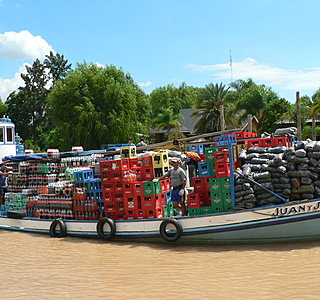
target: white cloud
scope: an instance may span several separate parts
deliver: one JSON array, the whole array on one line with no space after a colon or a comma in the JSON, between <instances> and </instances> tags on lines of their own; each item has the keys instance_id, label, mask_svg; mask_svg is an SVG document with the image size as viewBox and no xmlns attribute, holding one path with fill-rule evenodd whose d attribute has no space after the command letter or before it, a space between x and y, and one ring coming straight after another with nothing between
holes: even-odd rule
<instances>
[{"instance_id":1,"label":"white cloud","mask_svg":"<svg viewBox=\"0 0 320 300\"><path fill-rule=\"evenodd\" d=\"M5 79L0 77L0 96L3 101L4 102L5 102L7 98L11 93L19 88L19 87L24 86L24 82L21 77L21 73L26 73L26 65L31 65L24 63L15 74L13 78L9 79Z\"/></svg>"},{"instance_id":2,"label":"white cloud","mask_svg":"<svg viewBox=\"0 0 320 300\"><path fill-rule=\"evenodd\" d=\"M143 87L147 87L152 85L152 82L150 81L146 81L148 82L142 82L138 83L138 86Z\"/></svg>"},{"instance_id":3,"label":"white cloud","mask_svg":"<svg viewBox=\"0 0 320 300\"><path fill-rule=\"evenodd\" d=\"M34 36L27 30L17 32L6 32L0 35L0 59L17 60L37 59L37 58L41 60L52 51L55 53L54 49L41 36Z\"/></svg>"},{"instance_id":4,"label":"white cloud","mask_svg":"<svg viewBox=\"0 0 320 300\"><path fill-rule=\"evenodd\" d=\"M255 81L260 81L268 86L276 87L288 90L314 90L319 88L320 84L320 67L304 70L290 70L274 67L268 64L262 64L252 58L247 58L240 62L232 62L232 74L233 80L241 79L245 80L251 78ZM224 80L231 78L231 72L230 63L224 63L226 64L203 65L190 64L186 66L198 72L211 72L215 78Z\"/></svg>"}]
</instances>

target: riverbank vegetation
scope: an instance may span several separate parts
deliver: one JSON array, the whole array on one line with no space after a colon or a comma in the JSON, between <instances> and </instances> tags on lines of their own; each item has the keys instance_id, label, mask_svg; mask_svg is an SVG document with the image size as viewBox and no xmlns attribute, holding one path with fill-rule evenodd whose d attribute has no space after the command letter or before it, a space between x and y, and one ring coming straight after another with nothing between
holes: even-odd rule
<instances>
[{"instance_id":1,"label":"riverbank vegetation","mask_svg":"<svg viewBox=\"0 0 320 300\"><path fill-rule=\"evenodd\" d=\"M192 115L199 118L196 128L198 134L234 128L241 128L249 113L258 119L259 133L267 132L271 133L280 126L279 122L290 125L295 124L297 116L296 105L279 96L268 86L256 84L252 79L238 80L228 85L220 83L209 83L204 87L193 87L183 83L177 87L172 84L155 88L150 94L146 94L138 85L130 74L112 64L102 67L92 63L78 63L73 69L63 55L51 53L43 62L36 60L33 65L27 67L27 72L21 75L25 85L12 92L5 101L0 100L0 113L8 115L16 125L16 130L22 138L26 148L32 148L39 152L51 148L58 148L62 151L69 151L73 145L81 145L86 149L99 149L102 144L125 143L131 135L137 140L141 134L146 136L152 128L164 129L170 127L174 131L178 126L179 111L184 108L193 108L198 110ZM301 96L302 109L301 113L303 138L310 138L320 135L320 127L311 127L309 120L317 119L320 109L320 89L311 97Z\"/></svg>"}]
</instances>

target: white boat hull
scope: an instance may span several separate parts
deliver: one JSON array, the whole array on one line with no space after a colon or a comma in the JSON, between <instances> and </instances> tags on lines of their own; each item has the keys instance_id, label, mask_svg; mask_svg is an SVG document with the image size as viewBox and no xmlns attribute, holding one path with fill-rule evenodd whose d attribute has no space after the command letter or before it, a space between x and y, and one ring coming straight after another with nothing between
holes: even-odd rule
<instances>
[{"instance_id":1,"label":"white boat hull","mask_svg":"<svg viewBox=\"0 0 320 300\"><path fill-rule=\"evenodd\" d=\"M177 242L198 243L257 243L280 242L312 240L320 239L320 199L297 203L293 203L242 211L207 215L175 218L182 228L182 234L177 238ZM162 222L168 219L152 219L148 220L137 220L115 221L115 233L112 240L134 239L146 242L153 242L165 241L160 234L160 227ZM30 218L15 219L6 217L0 217L0 229L14 230L26 232L50 234L50 229L51 225L54 220ZM98 238L97 225L99 221L87 221L63 220L66 227L66 233L71 236L94 237Z\"/></svg>"}]
</instances>

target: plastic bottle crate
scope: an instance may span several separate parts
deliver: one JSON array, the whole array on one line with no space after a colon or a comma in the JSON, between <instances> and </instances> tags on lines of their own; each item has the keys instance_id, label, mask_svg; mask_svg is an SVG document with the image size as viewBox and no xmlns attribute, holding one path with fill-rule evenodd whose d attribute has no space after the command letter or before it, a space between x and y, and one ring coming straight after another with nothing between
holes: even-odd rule
<instances>
[{"instance_id":1,"label":"plastic bottle crate","mask_svg":"<svg viewBox=\"0 0 320 300\"><path fill-rule=\"evenodd\" d=\"M76 171L73 173L75 182L86 181L92 180L94 178L94 174L93 170L83 170L81 171Z\"/></svg>"},{"instance_id":2,"label":"plastic bottle crate","mask_svg":"<svg viewBox=\"0 0 320 300\"><path fill-rule=\"evenodd\" d=\"M204 154L204 146L202 145L189 145L188 147L188 151L189 151L195 152L199 154Z\"/></svg>"},{"instance_id":3,"label":"plastic bottle crate","mask_svg":"<svg viewBox=\"0 0 320 300\"><path fill-rule=\"evenodd\" d=\"M236 135L234 134L230 134L228 135L217 136L212 139L216 143L216 147L226 146L233 145L237 144Z\"/></svg>"},{"instance_id":4,"label":"plastic bottle crate","mask_svg":"<svg viewBox=\"0 0 320 300\"><path fill-rule=\"evenodd\" d=\"M204 189L204 182L205 178L203 177L193 177L192 179L192 183L194 188L194 192L202 192Z\"/></svg>"},{"instance_id":5,"label":"plastic bottle crate","mask_svg":"<svg viewBox=\"0 0 320 300\"><path fill-rule=\"evenodd\" d=\"M139 198L135 196L131 195L130 196L126 195L124 195L124 205L125 209L138 209L139 207L139 205L141 208L141 204L140 206L139 204Z\"/></svg>"},{"instance_id":6,"label":"plastic bottle crate","mask_svg":"<svg viewBox=\"0 0 320 300\"><path fill-rule=\"evenodd\" d=\"M229 151L224 150L222 151L217 151L214 153L215 163L220 163L229 162Z\"/></svg>"},{"instance_id":7,"label":"plastic bottle crate","mask_svg":"<svg viewBox=\"0 0 320 300\"><path fill-rule=\"evenodd\" d=\"M143 184L143 192L145 196L149 195L153 195L160 194L162 192L161 187L161 185L159 181L158 182L148 181L144 181Z\"/></svg>"},{"instance_id":8,"label":"plastic bottle crate","mask_svg":"<svg viewBox=\"0 0 320 300\"><path fill-rule=\"evenodd\" d=\"M199 177L206 177L211 176L211 171L209 162L199 162L198 165Z\"/></svg>"},{"instance_id":9,"label":"plastic bottle crate","mask_svg":"<svg viewBox=\"0 0 320 300\"><path fill-rule=\"evenodd\" d=\"M153 170L154 174L154 178L159 178L166 174L169 170L169 164L168 166L164 166L155 168Z\"/></svg>"},{"instance_id":10,"label":"plastic bottle crate","mask_svg":"<svg viewBox=\"0 0 320 300\"><path fill-rule=\"evenodd\" d=\"M152 164L152 156L144 156L146 157L142 157L142 166L146 167L150 167L154 166Z\"/></svg>"},{"instance_id":11,"label":"plastic bottle crate","mask_svg":"<svg viewBox=\"0 0 320 300\"><path fill-rule=\"evenodd\" d=\"M191 193L187 195L188 207L188 208L192 208L201 207L205 205L205 202L204 197L202 193Z\"/></svg>"},{"instance_id":12,"label":"plastic bottle crate","mask_svg":"<svg viewBox=\"0 0 320 300\"><path fill-rule=\"evenodd\" d=\"M210 147L212 148L205 148L205 161L208 162L214 162L214 153L219 150L219 149L215 147Z\"/></svg>"},{"instance_id":13,"label":"plastic bottle crate","mask_svg":"<svg viewBox=\"0 0 320 300\"><path fill-rule=\"evenodd\" d=\"M142 167L141 170L141 176L140 176L142 181L147 181L151 180L155 178L154 175L154 171L153 167Z\"/></svg>"},{"instance_id":14,"label":"plastic bottle crate","mask_svg":"<svg viewBox=\"0 0 320 300\"><path fill-rule=\"evenodd\" d=\"M188 209L189 213L190 216L195 215L202 215L203 213L203 208L201 207L193 207L195 208L190 208Z\"/></svg>"},{"instance_id":15,"label":"plastic bottle crate","mask_svg":"<svg viewBox=\"0 0 320 300\"><path fill-rule=\"evenodd\" d=\"M223 194L222 192L219 192L215 193L211 193L211 205L213 209L215 212L219 211L223 212L225 208L224 203L224 199Z\"/></svg>"},{"instance_id":16,"label":"plastic bottle crate","mask_svg":"<svg viewBox=\"0 0 320 300\"><path fill-rule=\"evenodd\" d=\"M157 152L152 154L152 163L154 168L157 168L169 166L169 157L167 152Z\"/></svg>"},{"instance_id":17,"label":"plastic bottle crate","mask_svg":"<svg viewBox=\"0 0 320 300\"><path fill-rule=\"evenodd\" d=\"M168 204L162 207L163 211L164 218L168 218L169 217L174 216L175 212L174 205L173 203L168 203Z\"/></svg>"},{"instance_id":18,"label":"plastic bottle crate","mask_svg":"<svg viewBox=\"0 0 320 300\"><path fill-rule=\"evenodd\" d=\"M122 159L129 158L135 158L137 157L136 146L126 146L124 147L120 147L120 155Z\"/></svg>"}]
</instances>

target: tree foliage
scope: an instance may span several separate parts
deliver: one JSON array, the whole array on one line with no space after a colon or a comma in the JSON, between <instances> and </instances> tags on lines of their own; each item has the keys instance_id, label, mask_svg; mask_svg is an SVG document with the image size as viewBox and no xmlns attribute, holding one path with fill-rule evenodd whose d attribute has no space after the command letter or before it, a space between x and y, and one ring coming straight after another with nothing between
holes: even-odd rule
<instances>
[{"instance_id":1,"label":"tree foliage","mask_svg":"<svg viewBox=\"0 0 320 300\"><path fill-rule=\"evenodd\" d=\"M47 56L45 63L41 63L39 59L35 60L32 66L26 66L26 73L20 75L24 82L24 86L10 94L7 100L8 109L7 111L16 126L16 130L25 141L32 141L32 144L38 147L42 148L46 147L46 138L48 130L50 130L50 121L47 116L46 109L46 99L50 91L48 87L50 80L57 80L57 78L62 78L70 68L63 56L55 55L50 51L50 56ZM55 64L59 64L59 68L55 68ZM54 77L50 74L55 74Z\"/></svg>"},{"instance_id":2,"label":"tree foliage","mask_svg":"<svg viewBox=\"0 0 320 300\"><path fill-rule=\"evenodd\" d=\"M50 135L50 142L57 146L63 150L70 150L71 146L76 145L81 145L86 149L99 149L102 144L118 143L122 141L126 142L129 137L145 131L145 125L148 121L149 107L147 102L145 93L135 84L130 74L126 74L121 70L112 65L103 68L93 64L84 63L79 65L62 81L58 81L49 96L47 101L49 114L53 121L54 127Z\"/></svg>"}]
</instances>

